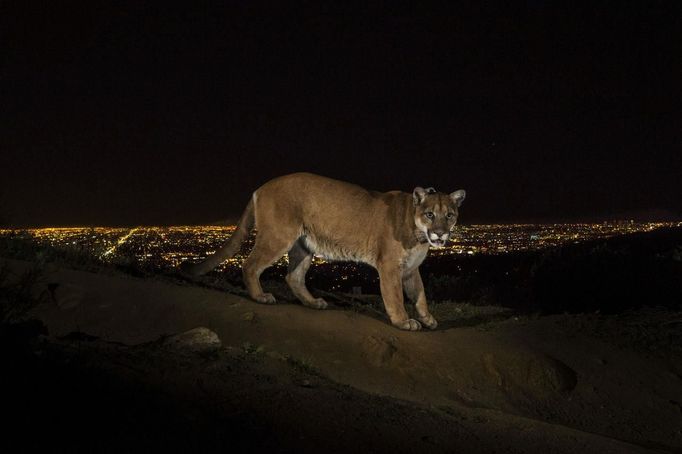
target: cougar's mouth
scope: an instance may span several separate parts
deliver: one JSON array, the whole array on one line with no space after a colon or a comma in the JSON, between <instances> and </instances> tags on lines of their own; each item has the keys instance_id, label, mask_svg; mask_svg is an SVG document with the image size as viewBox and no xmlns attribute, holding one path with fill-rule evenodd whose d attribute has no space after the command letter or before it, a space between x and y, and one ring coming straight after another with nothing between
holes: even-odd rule
<instances>
[{"instance_id":1,"label":"cougar's mouth","mask_svg":"<svg viewBox=\"0 0 682 454\"><path fill-rule=\"evenodd\" d=\"M429 232L426 236L428 241L431 246L436 247L444 247L447 242L449 238L449 233L438 234L433 232Z\"/></svg>"},{"instance_id":2,"label":"cougar's mouth","mask_svg":"<svg viewBox=\"0 0 682 454\"><path fill-rule=\"evenodd\" d=\"M427 237L427 239L430 245L434 247L444 247L447 241L448 240L438 239L431 239Z\"/></svg>"}]
</instances>

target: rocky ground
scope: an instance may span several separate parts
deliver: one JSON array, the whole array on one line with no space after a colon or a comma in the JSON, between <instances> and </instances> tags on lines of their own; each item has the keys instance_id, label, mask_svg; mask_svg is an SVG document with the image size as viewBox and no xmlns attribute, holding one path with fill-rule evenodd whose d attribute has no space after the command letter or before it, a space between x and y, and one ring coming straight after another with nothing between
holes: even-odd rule
<instances>
[{"instance_id":1,"label":"rocky ground","mask_svg":"<svg viewBox=\"0 0 682 454\"><path fill-rule=\"evenodd\" d=\"M682 313L650 308L617 315L582 314L522 317L499 308L447 303L433 307L441 326L434 332L401 332L387 324L374 296L352 306L353 297L340 294L330 310L315 311L287 301L273 306L256 304L242 296L167 279L143 279L115 274L91 273L52 266L34 291L44 302L32 313L46 325L46 334L35 328L32 336L4 333L3 349L10 365L2 376L8 419L6 440L60 450L136 451L167 448L218 450L237 448L253 451L296 452L318 451L419 452L682 452ZM35 436L17 435L28 427ZM27 263L11 262L14 268L27 267Z\"/></svg>"}]
</instances>

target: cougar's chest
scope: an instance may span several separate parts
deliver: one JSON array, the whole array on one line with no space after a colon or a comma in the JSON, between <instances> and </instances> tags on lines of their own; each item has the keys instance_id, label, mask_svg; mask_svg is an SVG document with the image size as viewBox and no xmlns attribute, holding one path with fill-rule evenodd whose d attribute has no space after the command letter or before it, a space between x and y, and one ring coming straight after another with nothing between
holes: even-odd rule
<instances>
[{"instance_id":1,"label":"cougar's chest","mask_svg":"<svg viewBox=\"0 0 682 454\"><path fill-rule=\"evenodd\" d=\"M429 249L428 244L419 244L413 248L405 251L403 258L401 262L401 267L403 271L407 273L412 271L418 267L422 263L426 257Z\"/></svg>"}]
</instances>

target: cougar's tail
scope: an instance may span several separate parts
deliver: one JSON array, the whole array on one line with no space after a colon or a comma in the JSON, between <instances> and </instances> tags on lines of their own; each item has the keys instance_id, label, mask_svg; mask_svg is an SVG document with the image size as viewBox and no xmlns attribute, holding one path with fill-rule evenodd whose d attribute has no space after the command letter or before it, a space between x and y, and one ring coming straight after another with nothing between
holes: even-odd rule
<instances>
[{"instance_id":1,"label":"cougar's tail","mask_svg":"<svg viewBox=\"0 0 682 454\"><path fill-rule=\"evenodd\" d=\"M202 262L196 264L192 264L185 262L181 265L181 269L185 272L193 276L197 276L202 275L212 270L223 262L237 253L243 241L246 239L254 225L254 207L252 198L249 202L238 223L237 227L233 234L222 248Z\"/></svg>"}]
</instances>

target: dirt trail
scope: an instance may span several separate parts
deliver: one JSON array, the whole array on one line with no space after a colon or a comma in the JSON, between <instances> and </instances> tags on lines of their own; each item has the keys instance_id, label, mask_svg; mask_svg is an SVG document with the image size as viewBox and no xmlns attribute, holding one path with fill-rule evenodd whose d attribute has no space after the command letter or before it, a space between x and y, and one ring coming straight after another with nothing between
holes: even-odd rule
<instances>
[{"instance_id":1,"label":"dirt trail","mask_svg":"<svg viewBox=\"0 0 682 454\"><path fill-rule=\"evenodd\" d=\"M419 403L451 413L475 412L502 427L551 432L591 433L666 451L682 450L682 377L667 361L620 349L608 342L588 336L579 336L562 322L562 316L503 321L475 327L464 327L425 332L402 332L381 321L347 310L316 311L292 304L260 305L241 297L212 290L157 281L55 269L48 281L60 283L55 292L56 303L43 306L38 313L54 336L76 331L131 345L156 340L161 336L204 326L216 332L224 344L240 348L246 344L275 356L289 356L339 383L346 384L363 391Z\"/></svg>"}]
</instances>

